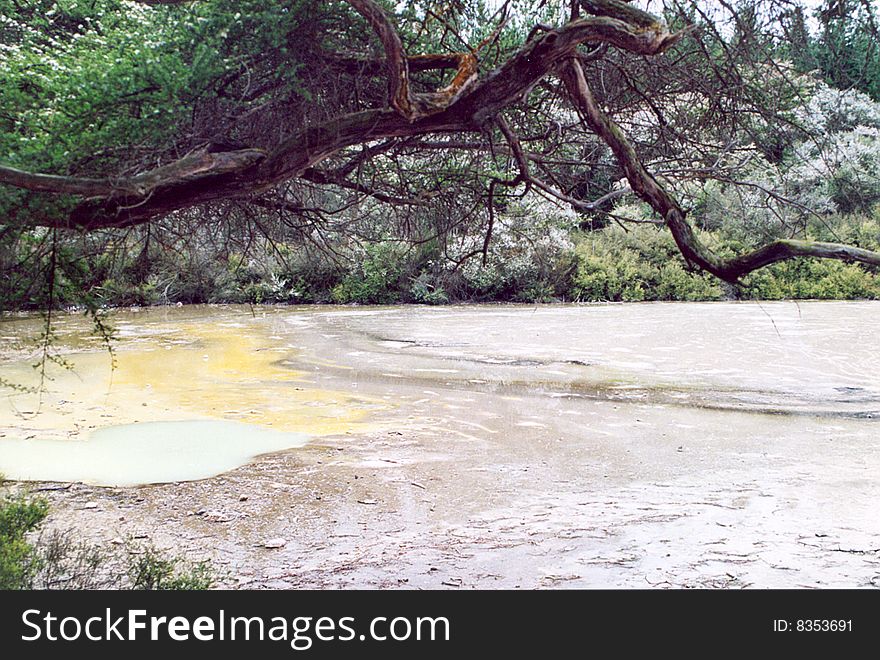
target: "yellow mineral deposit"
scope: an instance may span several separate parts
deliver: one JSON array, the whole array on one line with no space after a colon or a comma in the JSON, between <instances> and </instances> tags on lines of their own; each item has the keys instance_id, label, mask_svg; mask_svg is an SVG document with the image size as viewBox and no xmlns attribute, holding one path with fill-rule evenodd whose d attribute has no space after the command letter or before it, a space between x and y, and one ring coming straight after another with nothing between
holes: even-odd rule
<instances>
[{"instance_id":1,"label":"yellow mineral deposit","mask_svg":"<svg viewBox=\"0 0 880 660\"><path fill-rule=\"evenodd\" d=\"M367 412L388 405L342 392L317 388L287 363L296 352L283 338L273 335L271 317L250 315L246 308L220 311L204 307L196 319L190 309L185 320L163 317L161 310L117 315L116 368L111 370L109 354L89 338L87 324L68 334L61 332L58 347L73 368L67 370L52 364L42 397L6 391L0 401L0 472L13 479L81 481L101 485L126 485L200 479L232 469L260 454L302 446L310 437L362 430ZM32 386L40 381L31 364L39 357L17 355L11 359L7 355L0 366L4 380ZM38 322L14 325L37 333Z\"/></svg>"}]
</instances>

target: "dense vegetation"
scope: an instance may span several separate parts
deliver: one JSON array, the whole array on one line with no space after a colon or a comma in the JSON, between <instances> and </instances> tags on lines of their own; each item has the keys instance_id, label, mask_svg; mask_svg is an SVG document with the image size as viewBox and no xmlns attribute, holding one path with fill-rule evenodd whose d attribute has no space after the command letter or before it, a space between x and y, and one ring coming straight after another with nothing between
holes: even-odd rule
<instances>
[{"instance_id":1,"label":"dense vegetation","mask_svg":"<svg viewBox=\"0 0 880 660\"><path fill-rule=\"evenodd\" d=\"M117 251L85 268L96 275L91 295L102 306L135 306L186 303L308 304L313 303L391 304L396 303L441 304L466 301L555 302L758 299L880 299L880 277L864 266L837 261L800 259L776 264L745 278L741 286L732 287L708 275L690 272L668 233L656 226L623 227L614 225L588 232L562 220L559 224L529 224L529 228L506 228L497 235L486 264L476 259L455 270L444 266L433 245L412 247L396 241L373 243L351 249L344 259L330 260L324 252L278 244L222 258L210 251L187 246L165 258L152 260L148 271L139 270L138 252ZM818 239L843 238L850 243L874 250L880 249L880 217L850 215L811 224L810 235ZM731 231L701 231L702 239L721 253L733 253L742 247L742 238ZM64 280L56 298L59 305L73 306L81 303L81 291Z\"/></svg>"},{"instance_id":2,"label":"dense vegetation","mask_svg":"<svg viewBox=\"0 0 880 660\"><path fill-rule=\"evenodd\" d=\"M777 1L632 3L662 12L671 33L622 2L480 1L383 3L389 24L372 18L373 2L168 2L0 0L0 284L0 309L210 302L440 303L464 300L688 300L725 298L877 298L880 287L872 257L827 262L801 258L735 273L712 264L756 251L774 240L844 244L875 252L880 246L880 61L874 5L860 0L830 0L811 5ZM496 100L506 66L574 26L607 18L619 21L605 45L574 51L590 87L602 92L602 111L618 124L649 172L640 182L614 143L598 134L560 63L535 74L535 82ZM389 132L361 135L296 168L297 140L319 140L365 117ZM410 96L387 85L388 25L395 30L409 60ZM710 255L688 250L669 215L680 204ZM641 188L657 180L676 201L664 211ZM649 53L628 31L657 30L664 42ZM472 96L493 109L475 124ZM472 61L477 80L451 80L450 68L463 76Z\"/></svg>"}]
</instances>

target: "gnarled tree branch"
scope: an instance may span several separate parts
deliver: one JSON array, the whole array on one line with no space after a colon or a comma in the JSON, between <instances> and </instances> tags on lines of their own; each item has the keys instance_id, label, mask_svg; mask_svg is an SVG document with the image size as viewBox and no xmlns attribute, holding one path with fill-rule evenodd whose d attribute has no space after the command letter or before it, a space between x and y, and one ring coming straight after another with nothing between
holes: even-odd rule
<instances>
[{"instance_id":1,"label":"gnarled tree branch","mask_svg":"<svg viewBox=\"0 0 880 660\"><path fill-rule=\"evenodd\" d=\"M266 152L258 149L246 149L234 151L211 153L206 149L199 149L174 162L134 176L111 179L72 177L27 172L10 167L0 165L0 182L31 191L78 195L88 197L112 198L137 196L143 197L162 186L246 170L266 157Z\"/></svg>"},{"instance_id":2,"label":"gnarled tree branch","mask_svg":"<svg viewBox=\"0 0 880 660\"><path fill-rule=\"evenodd\" d=\"M745 275L767 265L796 257L814 257L856 261L880 267L880 253L838 244L791 240L780 240L733 259L724 260L701 243L688 222L684 211L675 199L644 167L634 149L620 129L601 108L594 97L578 61L573 58L562 70L561 75L571 99L591 129L612 149L634 192L663 218L683 256L692 264L730 283L736 283Z\"/></svg>"},{"instance_id":3,"label":"gnarled tree branch","mask_svg":"<svg viewBox=\"0 0 880 660\"><path fill-rule=\"evenodd\" d=\"M609 16L624 21L641 28L650 28L662 31L664 27L657 17L650 13L629 5L630 0L580 0L580 4L587 13L597 16Z\"/></svg>"},{"instance_id":4,"label":"gnarled tree branch","mask_svg":"<svg viewBox=\"0 0 880 660\"><path fill-rule=\"evenodd\" d=\"M386 65L388 73L388 93L390 106L407 118L416 116L410 95L409 74L408 64L401 39L390 20L380 6L371 0L346 0L353 8L365 18L382 43L386 58Z\"/></svg>"},{"instance_id":5,"label":"gnarled tree branch","mask_svg":"<svg viewBox=\"0 0 880 660\"><path fill-rule=\"evenodd\" d=\"M84 199L65 219L47 218L40 224L87 229L132 226L177 210L224 199L244 198L261 193L278 184L300 176L309 168L347 147L382 139L454 132L480 132L485 123L504 108L517 101L561 62L571 57L580 43L606 43L628 51L648 55L660 52L678 40L681 36L642 28L608 16L592 16L579 19L530 40L502 66L466 87L459 97L452 89L452 102L444 109L412 120L393 109L366 110L340 116L304 129L283 142L264 158L260 150L243 150L244 161L239 160L238 152L209 155L214 166L196 163L173 163L145 175L148 193L139 193L136 186L123 186L120 193L108 192L99 199ZM53 187L44 178L44 192L70 193L68 186ZM15 178L8 176L4 183L16 185L26 173L16 173ZM93 197L92 192L82 192L83 197ZM198 172L186 170L192 164Z\"/></svg>"},{"instance_id":6,"label":"gnarled tree branch","mask_svg":"<svg viewBox=\"0 0 880 660\"><path fill-rule=\"evenodd\" d=\"M371 0L345 0L366 19L381 41L385 51L388 74L389 105L410 121L414 121L432 114L441 112L451 105L476 78L477 72L477 57L471 53L458 53L451 56L455 58L457 71L452 81L445 87L435 92L425 93L416 93L411 90L409 75L409 60L405 54L401 40L390 20L380 6Z\"/></svg>"}]
</instances>

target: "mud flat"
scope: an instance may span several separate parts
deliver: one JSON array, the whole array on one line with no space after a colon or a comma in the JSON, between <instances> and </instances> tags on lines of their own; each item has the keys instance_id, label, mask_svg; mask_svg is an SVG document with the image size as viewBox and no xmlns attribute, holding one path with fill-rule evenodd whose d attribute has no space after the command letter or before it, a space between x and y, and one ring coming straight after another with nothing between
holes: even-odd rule
<instances>
[{"instance_id":1,"label":"mud flat","mask_svg":"<svg viewBox=\"0 0 880 660\"><path fill-rule=\"evenodd\" d=\"M0 472L29 481L53 502L52 525L79 529L97 543L143 535L196 559L210 558L225 572L227 584L253 588L324 587L468 588L473 587L851 587L880 585L880 481L880 357L876 303L682 304L635 305L318 308L191 307L115 313L117 369L79 316L61 317L58 347L74 370L58 370L42 398L8 393L0 403ZM27 384L34 378L30 338L40 333L38 319L8 319L1 322L3 378ZM117 452L113 469L79 475L66 453L72 445L91 445L89 464L101 461L96 441L112 444L114 439L140 448ZM205 454L201 474L159 470L143 453L153 450L172 468ZM67 464L64 480L50 469Z\"/></svg>"}]
</instances>

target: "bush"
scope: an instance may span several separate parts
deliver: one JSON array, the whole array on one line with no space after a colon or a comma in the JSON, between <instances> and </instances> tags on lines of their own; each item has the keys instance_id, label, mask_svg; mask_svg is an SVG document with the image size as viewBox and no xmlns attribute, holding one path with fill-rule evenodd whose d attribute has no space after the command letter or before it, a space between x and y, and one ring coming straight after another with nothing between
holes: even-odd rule
<instances>
[{"instance_id":1,"label":"bush","mask_svg":"<svg viewBox=\"0 0 880 660\"><path fill-rule=\"evenodd\" d=\"M289 302L302 303L327 302L331 301L331 291L339 282L343 275L341 268L323 252L305 249L304 247L293 248L282 244L279 248L283 261L278 267L278 275L287 282L290 297Z\"/></svg>"},{"instance_id":2,"label":"bush","mask_svg":"<svg viewBox=\"0 0 880 660\"><path fill-rule=\"evenodd\" d=\"M324 250L307 241L296 244L256 240L241 252L228 252L229 244L212 246L198 237L189 242L152 243L149 251L141 237L100 244L93 254L80 245L66 244L57 256L59 270L53 300L56 306L86 304L91 308L184 302L191 303L289 304L334 302L372 304L413 303L437 305L455 301L549 302L574 299L588 301L715 300L734 295L761 298L877 298L877 268L820 261L780 264L753 274L738 294L712 277L689 270L667 229L647 224L629 225L627 231L615 224L600 225L562 212L553 205L516 200L498 214L485 264L482 258L483 235L437 238L412 244L384 241L363 245L338 234L322 235ZM702 242L726 259L777 238L800 238L849 244L871 250L880 250L880 202L867 211L843 213L830 201L820 216L774 202L771 214L767 194L754 187L737 190L712 182L688 187L692 221ZM0 306L43 309L48 305L47 256L37 248L45 242L37 233L15 237L0 236L0 264L10 267L10 277L0 278ZM777 170L765 182L808 205L820 208L830 185ZM617 205L614 213L646 223L654 214L645 204L631 203ZM16 277L14 263L25 256L35 259L41 278ZM473 255L462 263L450 261L463 254ZM867 194L859 198L865 203L875 198ZM579 232L576 226L598 228ZM758 169L770 167L756 160Z\"/></svg>"},{"instance_id":3,"label":"bush","mask_svg":"<svg viewBox=\"0 0 880 660\"><path fill-rule=\"evenodd\" d=\"M727 286L707 274L689 272L671 236L665 229L644 226L625 231L613 225L601 230L582 235L576 249L578 264L572 284L573 298L584 301L701 300L717 300L725 297ZM779 263L752 273L744 281L740 296L757 299L880 299L880 281L874 268L832 260L796 259ZM880 248L880 221L856 215L834 215L821 222L814 219L808 228L810 239L845 242L872 250ZM714 232L700 232L700 240L726 259L751 247L722 228Z\"/></svg>"},{"instance_id":4,"label":"bush","mask_svg":"<svg viewBox=\"0 0 880 660\"><path fill-rule=\"evenodd\" d=\"M48 504L43 500L37 499L29 500L23 497L12 498L4 496L0 501L0 589L6 590L27 588L40 570L39 556L34 547L26 540L26 535L36 529L48 514Z\"/></svg>"},{"instance_id":5,"label":"bush","mask_svg":"<svg viewBox=\"0 0 880 660\"><path fill-rule=\"evenodd\" d=\"M838 261L799 259L776 264L752 274L745 280L746 290L750 297L761 299L880 299L880 282L877 277L856 264L849 264Z\"/></svg>"},{"instance_id":6,"label":"bush","mask_svg":"<svg viewBox=\"0 0 880 660\"><path fill-rule=\"evenodd\" d=\"M156 304L161 301L154 282L146 282L138 284L108 278L95 291L96 297L104 306L147 306Z\"/></svg>"},{"instance_id":7,"label":"bush","mask_svg":"<svg viewBox=\"0 0 880 660\"><path fill-rule=\"evenodd\" d=\"M574 297L580 301L626 301L631 302L645 300L645 279L643 271L647 265L640 262L638 255L631 250L623 249L616 250L611 248L595 250L597 246L593 244L578 251L578 264L573 287Z\"/></svg>"},{"instance_id":8,"label":"bush","mask_svg":"<svg viewBox=\"0 0 880 660\"><path fill-rule=\"evenodd\" d=\"M531 205L521 209L508 209L508 215L496 224L485 265L478 255L465 262L460 271L462 294L473 299L525 302L549 302L570 296L571 280L576 267L576 260L569 227L573 221L564 217L559 217L557 209ZM477 250L482 244L481 240L473 244Z\"/></svg>"},{"instance_id":9,"label":"bush","mask_svg":"<svg viewBox=\"0 0 880 660\"><path fill-rule=\"evenodd\" d=\"M168 558L152 548L147 548L141 555L137 556L130 562L128 574L131 589L138 590L208 590L215 584L215 578L212 570L208 564L203 562L190 566L182 565L180 558Z\"/></svg>"},{"instance_id":10,"label":"bush","mask_svg":"<svg viewBox=\"0 0 880 660\"><path fill-rule=\"evenodd\" d=\"M0 590L34 589L85 589L119 587L134 589L169 590L204 590L213 587L217 578L210 565L204 562L192 564L177 557L169 557L150 546L144 547L129 542L113 552L107 552L93 544L75 539L72 532L54 532L31 539L48 515L49 507L45 500L24 495L11 496L3 495L0 499Z\"/></svg>"},{"instance_id":11,"label":"bush","mask_svg":"<svg viewBox=\"0 0 880 660\"><path fill-rule=\"evenodd\" d=\"M614 225L602 230L583 235L578 242L576 250L577 268L572 285L573 298L583 301L621 301L632 302L648 300L717 300L723 297L722 285L715 279L702 273L688 272L671 236L664 228L640 227L627 232Z\"/></svg>"},{"instance_id":12,"label":"bush","mask_svg":"<svg viewBox=\"0 0 880 660\"><path fill-rule=\"evenodd\" d=\"M399 300L405 268L404 250L396 243L378 243L367 245L364 249L357 252L357 261L353 270L344 276L341 282L332 289L332 301L341 304L351 303L372 304L389 304Z\"/></svg>"},{"instance_id":13,"label":"bush","mask_svg":"<svg viewBox=\"0 0 880 660\"><path fill-rule=\"evenodd\" d=\"M422 272L417 277L413 278L410 293L413 302L421 304L427 304L432 305L445 304L449 302L449 297L443 287L434 281L430 274L426 272Z\"/></svg>"}]
</instances>

